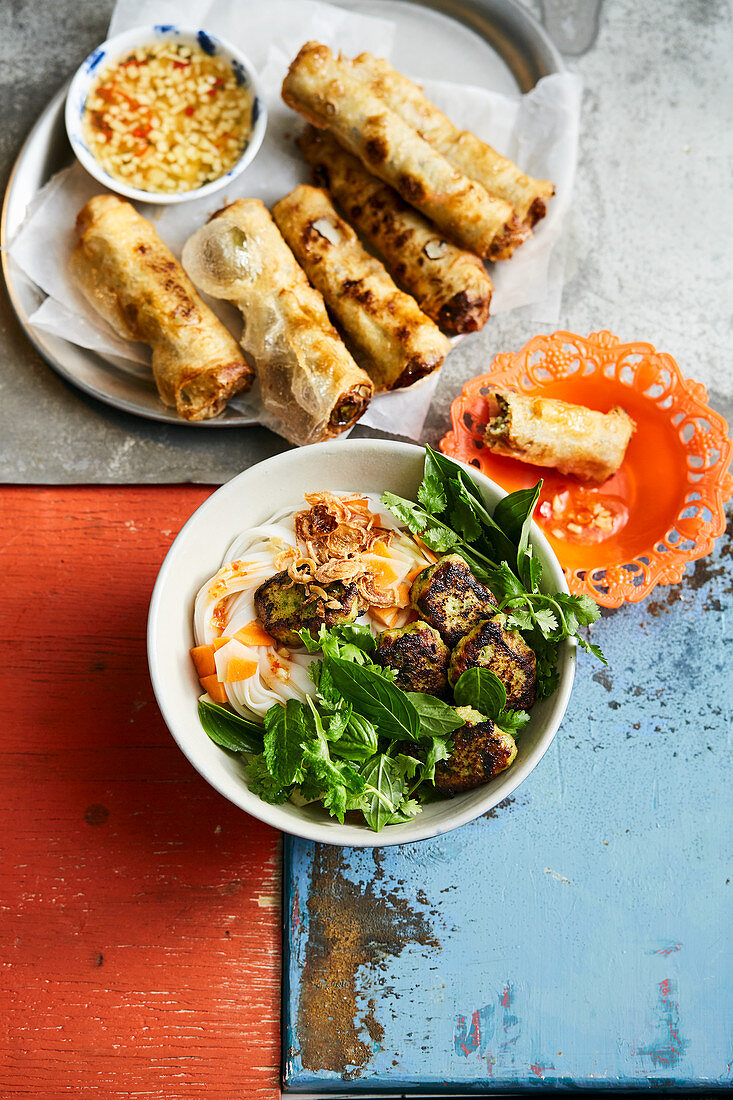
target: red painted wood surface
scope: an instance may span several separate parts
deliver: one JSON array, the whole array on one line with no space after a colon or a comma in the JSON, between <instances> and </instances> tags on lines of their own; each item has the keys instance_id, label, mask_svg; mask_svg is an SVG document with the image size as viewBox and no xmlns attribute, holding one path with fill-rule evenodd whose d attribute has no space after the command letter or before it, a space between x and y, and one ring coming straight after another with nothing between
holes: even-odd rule
<instances>
[{"instance_id":1,"label":"red painted wood surface","mask_svg":"<svg viewBox=\"0 0 733 1100\"><path fill-rule=\"evenodd\" d=\"M0 758L2 862L0 866L0 1092L1 1096L67 1097L238 1098L279 1096L280 865L278 835L227 802L202 780L176 747L157 710L147 672L145 637L148 602L160 563L177 530L210 491L202 487L55 489L6 487L0 490L3 595L0 605L3 641Z\"/></svg>"}]
</instances>

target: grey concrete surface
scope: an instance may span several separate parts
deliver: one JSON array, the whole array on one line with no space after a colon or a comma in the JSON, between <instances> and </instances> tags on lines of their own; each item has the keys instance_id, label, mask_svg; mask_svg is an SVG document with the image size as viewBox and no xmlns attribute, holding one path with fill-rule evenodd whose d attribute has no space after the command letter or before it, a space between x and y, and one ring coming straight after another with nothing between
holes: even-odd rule
<instances>
[{"instance_id":1,"label":"grey concrete surface","mask_svg":"<svg viewBox=\"0 0 733 1100\"><path fill-rule=\"evenodd\" d=\"M624 339L647 340L674 356L685 374L707 385L713 405L730 420L733 413L733 370L730 351L731 253L730 135L731 13L726 0L534 0L526 5L549 29L571 69L581 74L585 84L577 181L572 209L566 221L567 271L559 326L584 334L606 327ZM0 481L33 483L224 481L255 461L286 448L284 442L263 429L202 430L147 422L112 410L64 383L30 347L2 292L0 296ZM0 184L3 188L26 133L54 91L104 36L113 0L1 0L0 5ZM496 351L517 350L537 331L551 331L516 312L493 318L484 331L463 341L446 362L424 436L434 443L448 427L450 404L465 380L486 369Z\"/></svg>"}]
</instances>

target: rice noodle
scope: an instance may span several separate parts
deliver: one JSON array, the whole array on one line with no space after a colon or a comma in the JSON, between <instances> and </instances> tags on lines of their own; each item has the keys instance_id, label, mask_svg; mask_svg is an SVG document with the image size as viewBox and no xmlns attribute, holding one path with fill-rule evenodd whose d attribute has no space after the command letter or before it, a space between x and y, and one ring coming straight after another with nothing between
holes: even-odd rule
<instances>
[{"instance_id":1,"label":"rice noodle","mask_svg":"<svg viewBox=\"0 0 733 1100\"><path fill-rule=\"evenodd\" d=\"M285 703L289 697L302 700L314 690L307 668L317 656L279 646L247 646L232 636L256 619L254 592L270 577L286 568L294 582L293 572L300 573L297 584L310 577L317 592L320 585L353 578L371 605L358 621L369 624L377 634L385 624L373 611L381 607L397 607L390 624L399 628L411 618L405 589L416 570L431 564L432 557L370 494L307 493L305 502L312 507L324 504L339 520L326 537L316 538L312 526L306 530L303 517L308 510L302 503L281 510L264 523L240 533L228 547L221 569L203 585L196 597L194 611L194 632L197 645L212 644L216 639L229 638L215 653L218 677L223 680L228 661L233 655L257 663L257 671L248 679L224 685L230 706L243 716L262 719L274 702ZM393 569L396 580L387 585L380 584L380 569ZM348 551L352 546L351 557L331 557L327 549ZM361 530L359 545L369 549L358 549L352 528ZM349 506L349 501L361 501L357 512Z\"/></svg>"}]
</instances>

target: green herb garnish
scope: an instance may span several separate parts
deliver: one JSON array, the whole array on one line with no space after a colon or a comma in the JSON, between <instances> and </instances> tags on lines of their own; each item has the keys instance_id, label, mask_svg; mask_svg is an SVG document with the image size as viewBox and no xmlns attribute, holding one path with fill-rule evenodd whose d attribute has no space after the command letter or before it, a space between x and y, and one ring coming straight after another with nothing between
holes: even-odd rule
<instances>
[{"instance_id":1,"label":"green herb garnish","mask_svg":"<svg viewBox=\"0 0 733 1100\"><path fill-rule=\"evenodd\" d=\"M274 704L266 714L263 727L205 699L199 702L199 715L207 735L225 749L246 754L250 789L268 803L283 803L297 790L304 800L318 799L341 823L349 810L359 811L373 830L412 819L434 795L435 768L452 753L451 734L463 725L453 705L426 693L404 691L394 682L397 672L374 663L376 641L368 626L348 622L327 630L323 625L315 639L307 630L299 633L306 651L322 655L309 666L315 693L306 699ZM592 599L541 591L542 569L529 540L530 526L542 484L506 496L490 514L466 469L427 446L424 474L415 502L385 492L381 502L435 553L460 553L476 577L488 585L499 602L498 612L505 628L519 630L536 654L537 698L552 694L560 680L556 666L558 644L568 637L606 663L600 650L578 632L598 619L599 611ZM526 712L507 709L505 685L489 668L470 668L461 675L453 689L455 706L470 706L507 732L518 734L530 719Z\"/></svg>"},{"instance_id":2,"label":"green herb garnish","mask_svg":"<svg viewBox=\"0 0 733 1100\"><path fill-rule=\"evenodd\" d=\"M387 492L381 498L383 504L431 549L438 553L453 552L461 555L477 578L487 584L499 601L499 610L505 614L505 627L525 632L527 641L537 655L537 698L551 694L557 686L556 660L558 642L573 637L581 648L607 663L599 647L590 643L578 630L597 621L601 612L590 597L559 593L549 594L541 591L542 568L529 541L531 521L542 487L541 479L533 488L520 490L504 497L490 515L475 485L465 469L447 457L426 447L425 475L418 491L418 504Z\"/></svg>"}]
</instances>

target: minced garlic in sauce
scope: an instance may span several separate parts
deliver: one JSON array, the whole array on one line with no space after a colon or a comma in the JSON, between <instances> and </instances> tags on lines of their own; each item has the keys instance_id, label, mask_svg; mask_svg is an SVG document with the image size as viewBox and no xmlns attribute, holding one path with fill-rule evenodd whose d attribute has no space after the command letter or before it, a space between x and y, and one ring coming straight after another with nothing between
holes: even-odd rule
<instances>
[{"instance_id":1,"label":"minced garlic in sauce","mask_svg":"<svg viewBox=\"0 0 733 1100\"><path fill-rule=\"evenodd\" d=\"M176 193L195 189L222 176L238 161L249 138L252 125L252 98L228 63L196 46L166 41L137 49L125 59L103 70L87 97L82 126L90 151L111 176L133 187L151 192Z\"/></svg>"}]
</instances>

